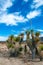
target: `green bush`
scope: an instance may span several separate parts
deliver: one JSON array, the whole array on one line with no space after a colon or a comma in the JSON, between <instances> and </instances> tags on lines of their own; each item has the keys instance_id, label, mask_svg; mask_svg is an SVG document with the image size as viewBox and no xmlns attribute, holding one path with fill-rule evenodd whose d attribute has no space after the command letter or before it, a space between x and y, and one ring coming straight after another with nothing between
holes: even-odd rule
<instances>
[{"instance_id":1,"label":"green bush","mask_svg":"<svg viewBox=\"0 0 43 65\"><path fill-rule=\"evenodd\" d=\"M20 53L21 52L23 48L21 46L19 49Z\"/></svg>"},{"instance_id":2,"label":"green bush","mask_svg":"<svg viewBox=\"0 0 43 65\"><path fill-rule=\"evenodd\" d=\"M8 50L10 48L14 48L14 45L10 43L7 43Z\"/></svg>"},{"instance_id":3,"label":"green bush","mask_svg":"<svg viewBox=\"0 0 43 65\"><path fill-rule=\"evenodd\" d=\"M41 50L43 50L43 45L40 45L39 48Z\"/></svg>"}]
</instances>

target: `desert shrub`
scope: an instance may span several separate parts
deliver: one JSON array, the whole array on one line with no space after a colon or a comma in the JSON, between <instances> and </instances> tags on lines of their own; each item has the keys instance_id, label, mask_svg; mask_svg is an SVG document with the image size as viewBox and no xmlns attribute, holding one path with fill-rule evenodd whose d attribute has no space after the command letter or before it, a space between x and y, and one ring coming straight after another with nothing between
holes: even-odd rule
<instances>
[{"instance_id":1,"label":"desert shrub","mask_svg":"<svg viewBox=\"0 0 43 65\"><path fill-rule=\"evenodd\" d=\"M10 43L7 43L8 50L10 48L14 48L14 45Z\"/></svg>"},{"instance_id":2,"label":"desert shrub","mask_svg":"<svg viewBox=\"0 0 43 65\"><path fill-rule=\"evenodd\" d=\"M21 47L20 46L19 51L22 51L23 48Z\"/></svg>"},{"instance_id":3,"label":"desert shrub","mask_svg":"<svg viewBox=\"0 0 43 65\"><path fill-rule=\"evenodd\" d=\"M41 50L43 50L43 45L40 45L39 48Z\"/></svg>"}]
</instances>

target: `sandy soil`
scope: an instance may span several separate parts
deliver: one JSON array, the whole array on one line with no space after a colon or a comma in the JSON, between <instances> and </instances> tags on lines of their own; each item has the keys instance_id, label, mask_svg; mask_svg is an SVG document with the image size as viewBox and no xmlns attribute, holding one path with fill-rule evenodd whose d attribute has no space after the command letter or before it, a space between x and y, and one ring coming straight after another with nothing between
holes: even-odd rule
<instances>
[{"instance_id":1,"label":"sandy soil","mask_svg":"<svg viewBox=\"0 0 43 65\"><path fill-rule=\"evenodd\" d=\"M0 65L43 65L43 61L39 62L41 61L37 62L38 61L35 62L31 62L33 61L25 62L24 64L23 60L16 58L8 58L0 57Z\"/></svg>"},{"instance_id":2,"label":"sandy soil","mask_svg":"<svg viewBox=\"0 0 43 65\"><path fill-rule=\"evenodd\" d=\"M0 65L25 65L27 64L23 62L19 59L15 58L2 58L4 57L0 58Z\"/></svg>"}]
</instances>

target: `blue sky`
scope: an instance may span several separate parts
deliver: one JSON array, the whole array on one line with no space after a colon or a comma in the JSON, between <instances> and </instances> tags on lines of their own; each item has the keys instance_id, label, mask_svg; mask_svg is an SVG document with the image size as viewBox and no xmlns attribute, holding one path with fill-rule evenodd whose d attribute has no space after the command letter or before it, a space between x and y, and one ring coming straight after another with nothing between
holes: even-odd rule
<instances>
[{"instance_id":1,"label":"blue sky","mask_svg":"<svg viewBox=\"0 0 43 65\"><path fill-rule=\"evenodd\" d=\"M2 39L2 41L7 39L9 35L13 34L14 35L16 36L22 32L24 32L24 31L29 29L30 31L31 27L30 24L32 21L32 28L36 31L40 31L41 33L40 37L41 36L43 36L43 0L0 0L0 42Z\"/></svg>"}]
</instances>

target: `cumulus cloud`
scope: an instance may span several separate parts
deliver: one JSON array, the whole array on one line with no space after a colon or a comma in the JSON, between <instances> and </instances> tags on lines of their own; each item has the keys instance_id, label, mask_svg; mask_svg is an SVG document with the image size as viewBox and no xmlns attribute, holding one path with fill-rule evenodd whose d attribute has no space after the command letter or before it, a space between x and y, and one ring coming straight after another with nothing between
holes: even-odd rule
<instances>
[{"instance_id":1,"label":"cumulus cloud","mask_svg":"<svg viewBox=\"0 0 43 65\"><path fill-rule=\"evenodd\" d=\"M13 5L12 1L14 0L2 0L4 1L1 0L0 3L1 3L0 6L1 4L0 9L0 23L5 23L7 25L17 25L17 23L21 23L27 21L26 17L25 19L21 14L20 16L20 12L16 12L12 14L7 14L7 8L8 8Z\"/></svg>"},{"instance_id":2,"label":"cumulus cloud","mask_svg":"<svg viewBox=\"0 0 43 65\"><path fill-rule=\"evenodd\" d=\"M9 38L5 36L0 36L0 41L5 41Z\"/></svg>"},{"instance_id":3,"label":"cumulus cloud","mask_svg":"<svg viewBox=\"0 0 43 65\"><path fill-rule=\"evenodd\" d=\"M0 23L5 23L7 25L17 25L19 23L23 23L27 21L29 20L27 19L30 19L35 18L35 17L40 15L41 13L41 11L40 10L36 11L38 10L33 10L35 11L31 11L31 12L27 14L26 18L19 13L21 12L16 12L12 14L9 14L5 13L1 15L0 19Z\"/></svg>"},{"instance_id":4,"label":"cumulus cloud","mask_svg":"<svg viewBox=\"0 0 43 65\"><path fill-rule=\"evenodd\" d=\"M17 23L21 23L26 21L28 20L21 15L9 14L5 13L5 15L4 13L0 19L0 23L5 23L7 25L17 25Z\"/></svg>"},{"instance_id":5,"label":"cumulus cloud","mask_svg":"<svg viewBox=\"0 0 43 65\"><path fill-rule=\"evenodd\" d=\"M13 24L17 24L15 23L14 22L14 15L10 14L10 15L5 14L1 17L0 22L1 23L5 23L6 25Z\"/></svg>"},{"instance_id":6,"label":"cumulus cloud","mask_svg":"<svg viewBox=\"0 0 43 65\"><path fill-rule=\"evenodd\" d=\"M31 12L27 14L27 18L30 19L35 18L35 17L40 15L41 13L41 11L39 10L33 10L35 11L31 11Z\"/></svg>"},{"instance_id":7,"label":"cumulus cloud","mask_svg":"<svg viewBox=\"0 0 43 65\"><path fill-rule=\"evenodd\" d=\"M34 10L36 11L31 11L31 12L27 14L26 18L20 14L22 12L16 12L12 14L10 13L11 14L7 14L7 8L8 8L13 5L12 1L14 0L2 0L4 1L1 0L0 3L1 3L0 6L1 4L0 9L0 23L5 23L7 25L17 25L19 23L23 23L27 21L29 20L27 19L31 19L34 18L39 15L40 15L41 12L38 10L39 11ZM26 2L29 0L24 0Z\"/></svg>"},{"instance_id":8,"label":"cumulus cloud","mask_svg":"<svg viewBox=\"0 0 43 65\"><path fill-rule=\"evenodd\" d=\"M0 0L0 10L3 11L4 11L9 7L13 5L12 0L2 0L4 1Z\"/></svg>"},{"instance_id":9,"label":"cumulus cloud","mask_svg":"<svg viewBox=\"0 0 43 65\"><path fill-rule=\"evenodd\" d=\"M37 8L41 6L43 6L43 0L33 0L33 3L31 7L33 8Z\"/></svg>"}]
</instances>

